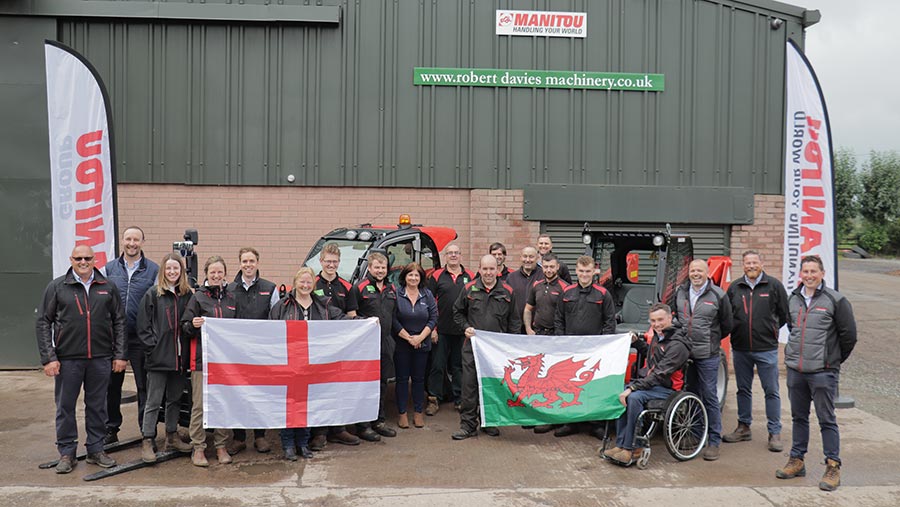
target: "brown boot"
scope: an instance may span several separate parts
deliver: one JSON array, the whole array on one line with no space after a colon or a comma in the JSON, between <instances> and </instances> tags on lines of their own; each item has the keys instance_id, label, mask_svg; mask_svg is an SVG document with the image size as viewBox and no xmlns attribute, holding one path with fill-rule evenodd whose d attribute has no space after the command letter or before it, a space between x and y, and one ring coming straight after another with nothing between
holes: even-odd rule
<instances>
[{"instance_id":1,"label":"brown boot","mask_svg":"<svg viewBox=\"0 0 900 507\"><path fill-rule=\"evenodd\" d=\"M739 422L737 428L731 433L722 436L722 440L725 442L732 443L743 441L750 441L752 438L751 428L747 425Z\"/></svg>"},{"instance_id":2,"label":"brown boot","mask_svg":"<svg viewBox=\"0 0 900 507\"><path fill-rule=\"evenodd\" d=\"M154 442L154 438L143 438L142 443L141 460L146 463L155 463L157 460L156 454L153 448Z\"/></svg>"},{"instance_id":3,"label":"brown boot","mask_svg":"<svg viewBox=\"0 0 900 507\"><path fill-rule=\"evenodd\" d=\"M220 464L230 464L233 460L227 449L222 447L216 449L217 459Z\"/></svg>"},{"instance_id":4,"label":"brown boot","mask_svg":"<svg viewBox=\"0 0 900 507\"><path fill-rule=\"evenodd\" d=\"M165 450L173 450L181 452L191 452L192 448L190 444L183 442L176 431L171 433L167 433L166 437L165 446Z\"/></svg>"},{"instance_id":5,"label":"brown boot","mask_svg":"<svg viewBox=\"0 0 900 507\"><path fill-rule=\"evenodd\" d=\"M413 423L416 428L423 428L425 424L424 420L424 416L422 412L414 412L414 420L413 418L414 423Z\"/></svg>"},{"instance_id":6,"label":"brown boot","mask_svg":"<svg viewBox=\"0 0 900 507\"><path fill-rule=\"evenodd\" d=\"M796 477L804 477L806 474L805 465L803 459L795 457L790 457L788 462L783 468L776 470L775 474L778 479L790 479Z\"/></svg>"},{"instance_id":7,"label":"brown boot","mask_svg":"<svg viewBox=\"0 0 900 507\"><path fill-rule=\"evenodd\" d=\"M208 467L209 463L205 455L204 449L196 446L193 450L192 459L192 465L200 467Z\"/></svg>"},{"instance_id":8,"label":"brown boot","mask_svg":"<svg viewBox=\"0 0 900 507\"><path fill-rule=\"evenodd\" d=\"M819 484L819 488L824 491L834 491L840 486L840 471L841 463L831 459L826 459L826 470Z\"/></svg>"},{"instance_id":9,"label":"brown boot","mask_svg":"<svg viewBox=\"0 0 900 507\"><path fill-rule=\"evenodd\" d=\"M407 413L403 413L398 415L398 427L405 429L409 428L409 424L408 415Z\"/></svg>"},{"instance_id":10,"label":"brown boot","mask_svg":"<svg viewBox=\"0 0 900 507\"><path fill-rule=\"evenodd\" d=\"M439 410L439 404L437 398L434 396L428 396L427 401L427 405L425 409L425 414L429 416L434 416Z\"/></svg>"}]
</instances>

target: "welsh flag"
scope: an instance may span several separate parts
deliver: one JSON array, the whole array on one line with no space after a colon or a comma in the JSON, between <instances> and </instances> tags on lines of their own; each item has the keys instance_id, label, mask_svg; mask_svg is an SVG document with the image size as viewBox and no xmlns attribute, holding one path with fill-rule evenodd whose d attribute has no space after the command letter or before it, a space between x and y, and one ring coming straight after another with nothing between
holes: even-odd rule
<instances>
[{"instance_id":1,"label":"welsh flag","mask_svg":"<svg viewBox=\"0 0 900 507\"><path fill-rule=\"evenodd\" d=\"M379 397L380 357L380 329L377 319L333 321L273 321L206 318L201 330L203 359L204 428L276 428L333 426L373 420L377 418Z\"/></svg>"},{"instance_id":2,"label":"welsh flag","mask_svg":"<svg viewBox=\"0 0 900 507\"><path fill-rule=\"evenodd\" d=\"M618 402L618 395L622 392L630 347L630 334L591 336L527 336L478 331L472 339L481 397L481 418L483 426L533 425L617 419L626 409Z\"/></svg>"}]
</instances>

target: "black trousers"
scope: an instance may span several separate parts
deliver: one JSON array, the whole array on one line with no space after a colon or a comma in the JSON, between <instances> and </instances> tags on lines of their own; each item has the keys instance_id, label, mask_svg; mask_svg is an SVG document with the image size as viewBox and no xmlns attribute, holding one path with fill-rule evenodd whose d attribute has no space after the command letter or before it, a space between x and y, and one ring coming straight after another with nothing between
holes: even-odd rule
<instances>
[{"instance_id":1,"label":"black trousers","mask_svg":"<svg viewBox=\"0 0 900 507\"><path fill-rule=\"evenodd\" d=\"M460 428L469 432L477 430L479 425L479 397L477 375L473 349L470 339L465 339L463 344L461 353L462 359L462 386L460 402Z\"/></svg>"},{"instance_id":2,"label":"black trousers","mask_svg":"<svg viewBox=\"0 0 900 507\"><path fill-rule=\"evenodd\" d=\"M60 455L75 455L78 443L78 431L76 419L76 404L83 387L84 395L86 442L87 452L92 453L102 451L106 428L106 396L112 368L110 358L100 358L98 359L84 359L60 360L60 373L55 377L56 427L57 447Z\"/></svg>"},{"instance_id":3,"label":"black trousers","mask_svg":"<svg viewBox=\"0 0 900 507\"><path fill-rule=\"evenodd\" d=\"M138 402L138 428L141 432L143 425L143 418L147 396L147 380L145 367L146 353L145 347L139 341L136 336L128 336L128 353L127 358L131 365L137 390ZM107 431L118 432L123 422L121 407L122 389L125 377L125 371L117 373L112 373L109 381L109 385L106 397L107 412L108 418L106 424Z\"/></svg>"}]
</instances>

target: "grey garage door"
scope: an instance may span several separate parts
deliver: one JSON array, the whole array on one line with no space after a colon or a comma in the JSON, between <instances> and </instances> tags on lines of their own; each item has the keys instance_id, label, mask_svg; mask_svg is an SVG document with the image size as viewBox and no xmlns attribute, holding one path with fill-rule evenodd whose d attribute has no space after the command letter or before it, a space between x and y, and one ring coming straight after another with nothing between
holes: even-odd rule
<instances>
[{"instance_id":1,"label":"grey garage door","mask_svg":"<svg viewBox=\"0 0 900 507\"><path fill-rule=\"evenodd\" d=\"M695 258L707 258L713 255L730 255L730 225L698 225L672 224L672 233L686 234L690 235L693 241ZM581 235L584 222L541 222L541 231L551 236L554 246L554 252L569 264L573 265L578 256L584 254L584 246L581 240ZM591 230L596 231L606 230L615 231L626 231L649 232L665 230L665 224L593 223L589 223Z\"/></svg>"}]
</instances>

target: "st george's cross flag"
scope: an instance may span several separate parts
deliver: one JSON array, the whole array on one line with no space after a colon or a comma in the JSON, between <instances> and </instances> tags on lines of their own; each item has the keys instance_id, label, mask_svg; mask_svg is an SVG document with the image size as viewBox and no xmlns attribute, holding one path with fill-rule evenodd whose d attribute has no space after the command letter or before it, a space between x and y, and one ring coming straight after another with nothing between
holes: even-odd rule
<instances>
[{"instance_id":1,"label":"st george's cross flag","mask_svg":"<svg viewBox=\"0 0 900 507\"><path fill-rule=\"evenodd\" d=\"M526 336L489 332L478 330L472 340L481 398L481 419L484 426L528 425L564 423L616 419L625 411L617 397L623 390L631 341L630 334L587 336Z\"/></svg>"},{"instance_id":2,"label":"st george's cross flag","mask_svg":"<svg viewBox=\"0 0 900 507\"><path fill-rule=\"evenodd\" d=\"M204 428L285 428L334 426L376 420L380 394L380 331L378 319L330 321L273 321L206 318L201 330L203 359Z\"/></svg>"}]
</instances>

